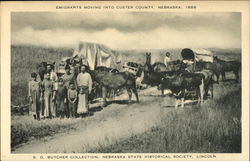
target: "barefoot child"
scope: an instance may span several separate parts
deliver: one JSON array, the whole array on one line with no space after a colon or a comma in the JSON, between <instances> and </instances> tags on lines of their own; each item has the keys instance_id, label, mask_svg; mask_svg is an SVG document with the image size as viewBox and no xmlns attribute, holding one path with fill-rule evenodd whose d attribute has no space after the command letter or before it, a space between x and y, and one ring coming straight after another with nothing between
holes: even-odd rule
<instances>
[{"instance_id":1,"label":"barefoot child","mask_svg":"<svg viewBox=\"0 0 250 161\"><path fill-rule=\"evenodd\" d=\"M60 118L69 117L67 103L67 88L63 85L63 81L61 77L58 82L58 84L55 97L56 97L57 113L58 114Z\"/></svg>"},{"instance_id":2,"label":"barefoot child","mask_svg":"<svg viewBox=\"0 0 250 161\"><path fill-rule=\"evenodd\" d=\"M67 96L68 100L69 114L70 117L76 117L77 101L77 96L78 96L76 88L74 87L74 83L71 83L70 82L68 91Z\"/></svg>"}]
</instances>

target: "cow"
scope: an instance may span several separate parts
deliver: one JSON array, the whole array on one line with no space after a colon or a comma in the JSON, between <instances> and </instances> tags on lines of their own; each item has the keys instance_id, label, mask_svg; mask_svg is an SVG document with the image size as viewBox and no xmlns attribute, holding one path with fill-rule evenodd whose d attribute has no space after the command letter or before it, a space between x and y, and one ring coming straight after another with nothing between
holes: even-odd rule
<instances>
[{"instance_id":1,"label":"cow","mask_svg":"<svg viewBox=\"0 0 250 161\"><path fill-rule=\"evenodd\" d=\"M204 90L204 80L205 78L203 74L201 73L196 73L177 71L173 72L166 73L166 71L164 75L161 79L161 88L163 89L167 89L171 90L171 91L177 100L176 99L176 104L175 106L177 109L178 105L179 99L181 99L181 107L184 107L184 102L186 95L188 91L195 91L196 94L198 98L198 103L203 103Z\"/></svg>"}]
</instances>

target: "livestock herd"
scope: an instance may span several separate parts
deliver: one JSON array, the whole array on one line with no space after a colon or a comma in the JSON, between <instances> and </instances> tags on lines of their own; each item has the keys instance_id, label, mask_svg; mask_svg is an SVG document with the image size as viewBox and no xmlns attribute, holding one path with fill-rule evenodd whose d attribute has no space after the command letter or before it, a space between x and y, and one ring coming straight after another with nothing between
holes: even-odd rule
<instances>
[{"instance_id":1,"label":"livestock herd","mask_svg":"<svg viewBox=\"0 0 250 161\"><path fill-rule=\"evenodd\" d=\"M133 62L128 62L125 66L133 68L134 72L130 72L125 70L121 72L116 69L100 66L95 67L95 70L89 70L88 66L85 65L94 82L91 94L89 96L90 101L98 97L103 97L103 106L107 106L107 97L114 96L121 92L125 88L129 96L129 100L128 103L131 103L132 93L135 94L137 102L139 103L138 88L138 84L143 84L147 86L157 86L164 96L164 90L170 90L172 94L170 94L176 98L175 108L179 106L179 102L181 99L181 107L183 107L186 98L190 98L197 101L199 103L203 103L203 100L209 97L213 99L213 83L219 83L220 74L223 80L227 79L225 73L231 71L235 74L236 82L239 82L239 72L241 67L241 63L237 61L225 61L220 59L216 56L213 56L213 62L199 61L194 61L190 64L182 60L176 60L170 61L166 64L159 62L151 63L151 53L146 53L146 60L144 65ZM83 65L79 59L75 58L66 60L66 64L71 66L76 77L79 72L79 67ZM37 66L41 81L43 79L44 73L46 70L46 63L43 62ZM215 76L217 80L213 80Z\"/></svg>"},{"instance_id":2,"label":"livestock herd","mask_svg":"<svg viewBox=\"0 0 250 161\"><path fill-rule=\"evenodd\" d=\"M240 62L236 61L225 61L220 59L216 56L213 56L213 62L199 61L194 61L190 64L186 63L182 60L175 60L171 61L166 64L160 62L156 62L153 64L151 64L151 53L146 53L146 60L144 65L139 64L134 62L128 62L125 67L130 67L137 70L134 72L130 72L125 70L121 72L116 69L108 68L110 67L98 66L93 70L87 69L95 83L95 87L93 89L92 96L97 94L96 90L101 88L101 94L103 98L104 106L107 104L107 95L111 92L115 93L120 90L124 88L126 89L129 96L129 103L131 103L132 93L134 93L136 97L137 102L139 103L138 88L138 83L142 84L146 84L148 86L157 86L159 90L161 90L163 95L165 89L170 90L173 96L177 99L175 107L178 107L179 100L181 100L181 105L183 108L185 98L190 97L193 99L197 99L198 103L203 103L203 100L209 97L213 99L213 83L219 83L220 74L222 76L222 80L225 80L225 72L233 71L236 78L236 82L240 81L239 80L239 73L241 66ZM80 69L75 65L75 60L66 62L75 67L74 70L76 76ZM214 76L216 76L216 81L214 80ZM78 63L82 61L77 60ZM139 78L140 82L137 82ZM90 99L92 99L96 96L94 96Z\"/></svg>"},{"instance_id":3,"label":"livestock herd","mask_svg":"<svg viewBox=\"0 0 250 161\"><path fill-rule=\"evenodd\" d=\"M220 73L222 76L222 80L226 79L225 73L232 71L235 75L235 81L238 82L239 80L239 72L241 67L241 63L237 61L225 61L220 59L216 56L213 56L213 62L199 61L191 61L192 63L190 64L180 60L171 61L167 63L167 67L164 63L157 62L151 65L151 54L147 52L146 57L146 62L144 66L143 65L143 70L144 74L142 83L144 83L153 86L158 86L158 89L161 89L163 95L164 93L164 89L170 90L177 100L181 99L181 105L183 108L185 98L194 93L193 99L197 98L199 103L203 103L204 98L209 98L207 97L213 98L213 85L215 82L219 83ZM178 107L178 101L176 101L175 107ZM217 80L214 80L214 76L216 76Z\"/></svg>"}]
</instances>

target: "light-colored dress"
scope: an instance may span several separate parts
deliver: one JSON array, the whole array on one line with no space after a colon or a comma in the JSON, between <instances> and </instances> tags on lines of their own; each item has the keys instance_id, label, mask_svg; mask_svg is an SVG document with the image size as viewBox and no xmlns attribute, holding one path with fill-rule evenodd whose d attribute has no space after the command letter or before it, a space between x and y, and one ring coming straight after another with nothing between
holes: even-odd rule
<instances>
[{"instance_id":1,"label":"light-colored dress","mask_svg":"<svg viewBox=\"0 0 250 161\"><path fill-rule=\"evenodd\" d=\"M40 99L41 93L40 86L39 82L35 81L34 82L33 80L28 83L28 96L31 97L32 101L30 105L29 112L30 114L35 115L38 113L40 113L41 109L41 104Z\"/></svg>"},{"instance_id":2,"label":"light-colored dress","mask_svg":"<svg viewBox=\"0 0 250 161\"><path fill-rule=\"evenodd\" d=\"M80 94L79 92L78 99L78 104L77 113L79 114L88 113L89 108L88 103L88 98L86 96L89 94Z\"/></svg>"},{"instance_id":3,"label":"light-colored dress","mask_svg":"<svg viewBox=\"0 0 250 161\"><path fill-rule=\"evenodd\" d=\"M77 77L77 85L79 89L78 100L78 104L77 113L80 114L84 113L88 113L89 106L88 103L88 95L90 90L91 92L92 88L92 79L89 73L85 72L86 73L79 73Z\"/></svg>"},{"instance_id":4,"label":"light-colored dress","mask_svg":"<svg viewBox=\"0 0 250 161\"><path fill-rule=\"evenodd\" d=\"M56 108L54 102L52 101L53 97L54 87L54 83L50 80L45 80L43 81L44 91L44 100L45 104L44 115L46 117L56 116Z\"/></svg>"}]
</instances>

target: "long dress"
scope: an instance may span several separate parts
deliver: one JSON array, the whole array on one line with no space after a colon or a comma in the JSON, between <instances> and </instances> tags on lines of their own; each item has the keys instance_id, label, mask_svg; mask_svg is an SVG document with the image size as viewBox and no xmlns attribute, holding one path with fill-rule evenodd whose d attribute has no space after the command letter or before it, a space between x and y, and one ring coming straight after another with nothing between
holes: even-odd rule
<instances>
[{"instance_id":1,"label":"long dress","mask_svg":"<svg viewBox=\"0 0 250 161\"><path fill-rule=\"evenodd\" d=\"M80 114L88 113L89 108L88 103L88 90L87 88L86 92L79 92L78 97L78 104L77 113Z\"/></svg>"},{"instance_id":2,"label":"long dress","mask_svg":"<svg viewBox=\"0 0 250 161\"><path fill-rule=\"evenodd\" d=\"M79 89L78 100L78 104L77 113L79 114L88 113L89 106L88 103L88 95L90 90L91 92L92 86L92 79L89 73L85 72L86 73L79 73L77 77L77 84Z\"/></svg>"},{"instance_id":3,"label":"long dress","mask_svg":"<svg viewBox=\"0 0 250 161\"><path fill-rule=\"evenodd\" d=\"M30 105L29 112L30 114L34 115L39 114L41 110L40 101L41 92L40 90L40 86L39 82L35 81L33 81L33 80L29 82L28 87L29 91L28 92L28 96L31 97L32 101Z\"/></svg>"},{"instance_id":4,"label":"long dress","mask_svg":"<svg viewBox=\"0 0 250 161\"><path fill-rule=\"evenodd\" d=\"M53 95L54 85L52 81L48 80L44 80L43 82L44 88L44 100L45 104L44 115L46 117L51 117L56 116L56 109L54 104L52 100L53 99Z\"/></svg>"},{"instance_id":5,"label":"long dress","mask_svg":"<svg viewBox=\"0 0 250 161\"><path fill-rule=\"evenodd\" d=\"M68 113L68 108L65 102L63 101L67 100L67 88L65 86L59 85L57 89L56 98L57 112L61 118L62 117L67 116L67 117L69 116Z\"/></svg>"}]
</instances>

